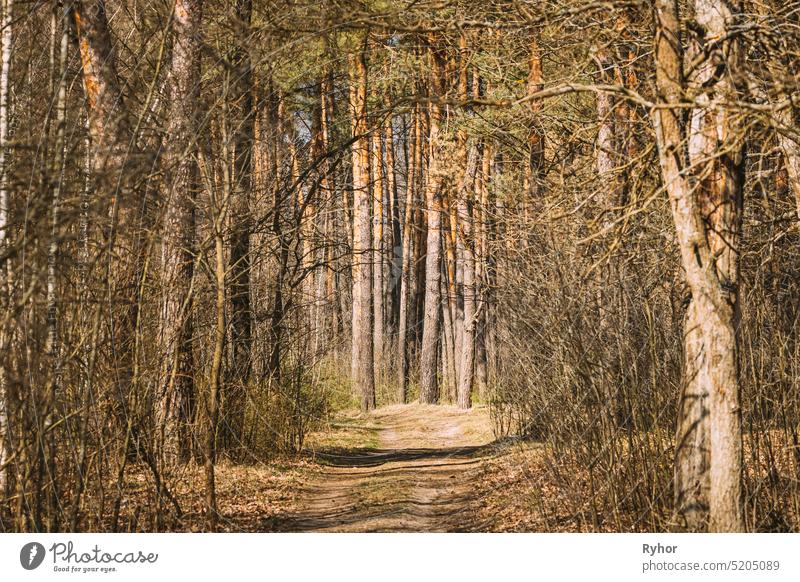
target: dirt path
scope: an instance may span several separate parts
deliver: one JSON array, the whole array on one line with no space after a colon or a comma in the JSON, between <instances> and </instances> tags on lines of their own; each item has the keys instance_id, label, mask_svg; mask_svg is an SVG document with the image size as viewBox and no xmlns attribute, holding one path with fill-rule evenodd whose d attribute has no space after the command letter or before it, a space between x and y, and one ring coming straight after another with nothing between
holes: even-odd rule
<instances>
[{"instance_id":1,"label":"dirt path","mask_svg":"<svg viewBox=\"0 0 800 582\"><path fill-rule=\"evenodd\" d=\"M270 528L279 531L391 532L468 531L480 528L469 510L473 493L470 478L491 453L489 444L492 440L488 414L484 407L465 412L451 407L414 405L381 408L365 418L356 418L339 429L361 431L357 440L377 445L363 448L325 448L316 452L323 465L300 490L297 512L275 518Z\"/></svg>"}]
</instances>

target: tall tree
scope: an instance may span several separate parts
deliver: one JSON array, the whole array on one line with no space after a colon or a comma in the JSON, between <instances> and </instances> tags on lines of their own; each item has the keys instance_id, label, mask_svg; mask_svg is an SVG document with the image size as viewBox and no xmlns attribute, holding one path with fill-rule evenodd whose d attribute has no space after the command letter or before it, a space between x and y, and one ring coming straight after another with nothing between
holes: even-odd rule
<instances>
[{"instance_id":1,"label":"tall tree","mask_svg":"<svg viewBox=\"0 0 800 582\"><path fill-rule=\"evenodd\" d=\"M11 283L11 267L9 259L9 232L10 228L8 171L9 161L8 149L9 129L9 83L11 63L13 0L4 0L0 22L2 29L0 33L0 307L5 315L0 335L0 403L0 494L5 495L9 481L8 476L10 472L9 465L12 453L12 445L9 432L9 418L11 407L11 396L8 360L9 326L6 319L10 311L12 299L9 287Z\"/></svg>"},{"instance_id":2,"label":"tall tree","mask_svg":"<svg viewBox=\"0 0 800 582\"><path fill-rule=\"evenodd\" d=\"M65 183L66 132L67 112L67 63L71 14L69 4L63 9L54 6L51 21L52 48L51 57L52 85L51 90L55 103L55 143L47 173L48 186L52 197L50 211L50 239L48 249L46 293L47 313L47 349L51 374L46 401L46 414L44 428L48 435L47 450L39 453L45 455L45 463L50 492L48 496L48 531L57 531L61 508L58 498L58 481L56 477L58 443L53 429L57 416L58 399L62 383L63 365L62 348L60 340L59 303L59 259L62 234L62 200Z\"/></svg>"},{"instance_id":3,"label":"tall tree","mask_svg":"<svg viewBox=\"0 0 800 582\"><path fill-rule=\"evenodd\" d=\"M79 40L84 86L87 102L93 161L93 185L109 208L110 225L106 230L108 252L110 256L107 273L110 304L108 334L113 347L111 361L116 397L122 407L126 407L135 371L136 328L141 306L139 295L145 260L146 240L145 234L151 219L151 202L147 196L147 172L142 171L146 166L147 154L138 148L117 69L114 46L106 15L105 1L98 0L90 2L74 2L74 16ZM132 429L127 418L128 432Z\"/></svg>"},{"instance_id":4,"label":"tall tree","mask_svg":"<svg viewBox=\"0 0 800 582\"><path fill-rule=\"evenodd\" d=\"M542 101L538 99L530 99L529 104L530 117L528 131L528 139L529 157L525 177L529 199L529 203L535 200L540 196L544 185L545 169L545 136L541 117L542 107ZM535 30L530 33L530 42L528 64L527 95L530 97L543 90L544 86L541 52L539 41L539 32Z\"/></svg>"},{"instance_id":5,"label":"tall tree","mask_svg":"<svg viewBox=\"0 0 800 582\"><path fill-rule=\"evenodd\" d=\"M442 306L440 285L441 281L442 219L443 212L441 186L442 179L440 166L442 141L440 130L442 112L441 107L436 101L432 99L429 112L429 164L425 188L425 197L427 221L427 230L424 289L424 313L423 332L420 359L420 402L427 404L433 404L439 401L438 354L440 336L440 319ZM432 84L436 97L441 97L443 92L444 65L442 55L432 46L431 54L433 65L431 71Z\"/></svg>"},{"instance_id":6,"label":"tall tree","mask_svg":"<svg viewBox=\"0 0 800 582\"><path fill-rule=\"evenodd\" d=\"M388 248L389 272L388 294L390 301L387 317L391 336L396 337L398 330L398 323L400 307L400 294L403 258L402 252L401 211L396 175L394 118L390 116L384 125L384 150L386 187L386 199L390 208L387 212L387 220L391 226L384 234L384 245ZM388 111L391 107L390 96L388 92L384 96L384 105Z\"/></svg>"},{"instance_id":7,"label":"tall tree","mask_svg":"<svg viewBox=\"0 0 800 582\"><path fill-rule=\"evenodd\" d=\"M234 457L240 457L243 445L243 431L245 397L252 366L252 314L250 292L250 239L253 226L250 205L252 186L252 154L254 138L254 126L252 65L249 53L251 34L252 0L237 0L235 15L236 44L233 59L233 78L231 84L231 107L235 120L232 138L234 148L233 187L231 212L232 230L230 257L231 348L232 354L230 378L225 387L223 420L225 429L225 449Z\"/></svg>"},{"instance_id":8,"label":"tall tree","mask_svg":"<svg viewBox=\"0 0 800 582\"><path fill-rule=\"evenodd\" d=\"M195 366L193 354L193 291L195 243L195 211L197 183L196 140L199 129L197 116L200 88L201 25L203 0L175 0L172 23L173 44L169 91L168 136L165 155L165 195L166 203L161 249L163 294L160 322L160 341L165 353L160 380L159 422L163 452L168 462L188 460L191 450L191 435L189 431L194 418L195 392Z\"/></svg>"},{"instance_id":9,"label":"tall tree","mask_svg":"<svg viewBox=\"0 0 800 582\"><path fill-rule=\"evenodd\" d=\"M384 242L384 214L385 210L384 199L384 182L382 129L380 125L372 130L371 137L372 149L370 158L372 170L371 190L372 212L372 264L373 280L372 293L373 315L373 347L374 369L376 377L376 384L380 386L384 379L385 320L386 309L384 289L385 285L384 276L385 249Z\"/></svg>"},{"instance_id":10,"label":"tall tree","mask_svg":"<svg viewBox=\"0 0 800 582\"><path fill-rule=\"evenodd\" d=\"M414 267L414 262L412 256L414 233L415 198L421 162L421 131L420 106L416 104L411 114L409 149L406 183L405 201L402 234L402 264L401 268L397 344L398 401L404 404L407 400L407 391L409 368L409 328L410 318L414 313L412 291L412 271Z\"/></svg>"},{"instance_id":11,"label":"tall tree","mask_svg":"<svg viewBox=\"0 0 800 582\"><path fill-rule=\"evenodd\" d=\"M352 118L352 134L353 138L352 155L353 217L352 267L352 375L355 388L360 397L362 412L375 408L375 379L373 353L372 314L372 249L371 218L372 214L369 178L369 158L370 140L367 124L367 72L365 39L362 49L350 57L350 107Z\"/></svg>"},{"instance_id":12,"label":"tall tree","mask_svg":"<svg viewBox=\"0 0 800 582\"><path fill-rule=\"evenodd\" d=\"M703 56L691 83L702 90L701 105L691 110L689 127L685 128L680 108L687 90L684 74L681 30L677 0L658 0L655 4L656 34L655 42L656 78L659 105L653 117L663 179L669 195L682 263L691 295L685 322L684 378L679 407L675 465L676 510L693 530L707 526L712 531L744 531L742 495L742 435L740 415L737 322L739 306L738 279L738 258L742 213L744 165L743 132L735 114L725 105L737 99L741 55L738 36L730 34L740 10L735 3L724 0L696 0L695 17L701 32L697 37L698 54ZM687 137L692 168L685 168L683 149ZM696 189L690 180L690 171L701 177Z\"/></svg>"}]
</instances>

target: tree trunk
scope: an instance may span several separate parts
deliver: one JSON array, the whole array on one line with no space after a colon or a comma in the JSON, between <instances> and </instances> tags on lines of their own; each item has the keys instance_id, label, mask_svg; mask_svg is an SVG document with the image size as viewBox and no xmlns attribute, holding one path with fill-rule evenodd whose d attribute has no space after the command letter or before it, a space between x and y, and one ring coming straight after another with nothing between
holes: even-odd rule
<instances>
[{"instance_id":1,"label":"tree trunk","mask_svg":"<svg viewBox=\"0 0 800 582\"><path fill-rule=\"evenodd\" d=\"M409 336L408 331L410 315L414 311L411 307L412 301L412 291L411 286L413 262L412 257L412 248L414 224L416 185L421 153L421 128L419 106L415 106L412 115L413 134L410 144L409 162L407 167L405 202L402 235L402 256L397 343L398 367L398 402L407 403L407 392L409 369Z\"/></svg>"},{"instance_id":2,"label":"tree trunk","mask_svg":"<svg viewBox=\"0 0 800 582\"><path fill-rule=\"evenodd\" d=\"M471 210L470 192L474 191L478 160L482 156L474 145L469 150L462 190L458 202L458 210L460 230L458 234L462 249L459 269L463 274L463 306L464 320L459 354L457 360L459 366L458 377L457 402L459 407L465 409L470 408L474 376L476 346L475 342L477 317L475 275L476 264L475 257L474 219Z\"/></svg>"},{"instance_id":3,"label":"tree trunk","mask_svg":"<svg viewBox=\"0 0 800 582\"><path fill-rule=\"evenodd\" d=\"M232 86L232 108L235 120L232 139L235 150L231 214L232 230L230 256L231 351L232 355L230 380L225 383L223 416L225 429L224 443L225 451L234 458L240 458L243 453L243 427L246 392L251 370L252 338L252 314L250 294L250 241L252 226L250 199L252 187L252 151L254 139L252 68L248 51L252 13L252 0L237 0L236 8L237 22L237 36L235 53L233 58L234 70Z\"/></svg>"},{"instance_id":4,"label":"tree trunk","mask_svg":"<svg viewBox=\"0 0 800 582\"><path fill-rule=\"evenodd\" d=\"M44 431L47 435L46 466L50 493L48 497L48 531L57 531L60 511L58 484L56 473L57 442L53 427L56 420L58 395L62 384L63 363L59 332L59 296L58 289L60 240L62 236L61 221L61 208L65 179L67 94L67 59L69 44L69 20L72 16L70 12L54 9L51 19L53 48L51 68L54 76L53 93L56 100L56 137L52 163L48 170L49 188L52 194L51 207L50 241L48 247L46 293L47 347L51 375L47 397ZM57 31L61 29L60 40L57 40Z\"/></svg>"},{"instance_id":5,"label":"tree trunk","mask_svg":"<svg viewBox=\"0 0 800 582\"><path fill-rule=\"evenodd\" d=\"M9 82L11 58L13 0L5 0L1 19L0 46L0 311L5 314L9 313L12 299L9 287L11 279L9 275L11 268L8 256L8 237L11 224L9 211L10 207L8 179L9 169L8 143L9 133ZM9 432L9 424L11 393L8 367L9 363L9 326L3 325L0 331L0 493L5 499L9 482L8 476L10 472L9 465L12 453L11 436Z\"/></svg>"},{"instance_id":6,"label":"tree trunk","mask_svg":"<svg viewBox=\"0 0 800 582\"><path fill-rule=\"evenodd\" d=\"M679 413L698 415L693 418L679 417L676 447L675 485L676 511L692 529L700 529L705 519L704 505L708 505L708 529L724 533L745 530L742 500L742 439L736 326L738 307L738 253L742 213L742 188L744 167L743 132L731 112L721 105L725 99L735 98L736 89L729 80L737 76L740 56L737 37L728 37L735 13L734 5L723 0L695 2L696 22L705 29L702 49L708 49L708 57L696 70L697 78L692 80L707 89L708 105L692 110L689 137L690 160L703 167L685 168L682 152L685 133L678 104L682 102L684 91L680 30L676 0L656 0L656 79L660 102L670 107L656 109L653 117L664 183L668 190L683 266L691 293L689 323L699 322L699 339L692 328L685 330L685 357L694 359L701 373L689 376L692 370L685 370ZM687 174L689 169L704 178L695 192ZM694 445L706 438L694 431L708 431L708 447L697 451ZM708 478L708 500L703 499L704 481ZM722 74L715 73L721 66L728 70ZM708 416L703 414L707 400Z\"/></svg>"},{"instance_id":7,"label":"tree trunk","mask_svg":"<svg viewBox=\"0 0 800 582\"><path fill-rule=\"evenodd\" d=\"M165 178L166 204L162 241L162 261L163 295L160 324L160 339L163 352L163 361L160 382L159 424L164 458L168 464L187 461L191 453L191 426L194 420L195 399L192 314L195 242L195 195L197 188L197 169L193 143L199 131L196 108L199 101L200 71L200 26L202 15L202 0L176 0L172 23L174 40L171 69Z\"/></svg>"},{"instance_id":8,"label":"tree trunk","mask_svg":"<svg viewBox=\"0 0 800 582\"><path fill-rule=\"evenodd\" d=\"M90 2L75 2L74 12L82 63L83 78L88 107L89 129L92 141L94 180L95 189L103 195L110 208L110 225L107 231L107 246L112 260L108 261L109 302L118 307L110 310L109 337L114 346L111 372L116 384L115 394L121 410L126 410L136 369L136 330L141 303L138 297L144 268L146 243L145 233L149 230L151 204L146 195L145 156L137 148L116 68L116 59L106 16L105 3L101 0ZM130 418L124 418L125 430L130 431Z\"/></svg>"},{"instance_id":9,"label":"tree trunk","mask_svg":"<svg viewBox=\"0 0 800 582\"><path fill-rule=\"evenodd\" d=\"M395 169L395 140L393 124L393 119L390 115L384 127L384 152L387 192L390 210L387 214L387 218L390 222L391 226L390 232L385 233L384 241L391 250L388 287L390 303L388 310L388 320L389 334L393 337L397 337L400 306L400 299L403 257L401 226L401 214ZM390 105L390 98L387 92L384 103L387 109Z\"/></svg>"},{"instance_id":10,"label":"tree trunk","mask_svg":"<svg viewBox=\"0 0 800 582\"><path fill-rule=\"evenodd\" d=\"M384 242L384 183L382 162L383 150L381 127L376 127L371 134L372 146L371 158L372 170L372 264L373 284L372 288L373 306L373 352L375 377L376 386L381 387L385 378L384 361L385 337L384 325L385 321L384 266L385 251Z\"/></svg>"},{"instance_id":11,"label":"tree trunk","mask_svg":"<svg viewBox=\"0 0 800 582\"><path fill-rule=\"evenodd\" d=\"M366 116L367 70L365 48L350 59L350 106L352 114L353 135L352 158L353 183L352 304L352 374L355 390L360 395L362 412L375 408L375 384L371 312L372 308L372 269L371 202L369 186L369 139Z\"/></svg>"},{"instance_id":12,"label":"tree trunk","mask_svg":"<svg viewBox=\"0 0 800 582\"><path fill-rule=\"evenodd\" d=\"M218 520L215 477L217 430L219 422L219 412L222 376L222 362L224 355L226 328L225 306L226 304L224 243L222 226L229 201L226 197L216 217L215 232L215 313L214 344L209 382L209 392L206 410L207 421L204 456L204 465L206 481L206 518L208 531L215 532Z\"/></svg>"},{"instance_id":13,"label":"tree trunk","mask_svg":"<svg viewBox=\"0 0 800 582\"><path fill-rule=\"evenodd\" d=\"M441 143L440 128L441 108L433 101L430 106L429 133L430 154L425 191L427 226L424 295L424 313L423 330L420 360L420 402L427 404L436 404L439 399L438 360L438 350L440 338L440 311L442 307L440 283L441 283L442 215L440 153ZM438 55L433 55L433 86L437 87L441 82L444 69Z\"/></svg>"},{"instance_id":14,"label":"tree trunk","mask_svg":"<svg viewBox=\"0 0 800 582\"><path fill-rule=\"evenodd\" d=\"M476 240L476 280L477 284L476 295L476 313L477 317L476 330L475 380L477 384L478 394L484 400L487 395L488 380L486 340L487 310L487 297L490 291L489 284L489 268L490 264L489 243L489 225L491 210L490 188L492 160L493 154L491 143L487 139L483 145L482 159L476 196L477 219L475 221L477 231L474 235Z\"/></svg>"},{"instance_id":15,"label":"tree trunk","mask_svg":"<svg viewBox=\"0 0 800 582\"><path fill-rule=\"evenodd\" d=\"M457 382L456 371L457 364L455 360L456 354L455 338L456 338L453 306L450 301L451 297L448 272L449 268L448 261L444 261L441 272L440 291L442 297L441 334L439 346L442 383L443 391L440 395L442 401L450 404L454 403L456 399ZM451 247L448 234L443 232L442 243L446 248Z\"/></svg>"},{"instance_id":16,"label":"tree trunk","mask_svg":"<svg viewBox=\"0 0 800 582\"><path fill-rule=\"evenodd\" d=\"M773 122L776 132L778 143L782 153L785 168L790 188L795 199L795 207L798 220L800 220L800 143L793 137L788 134L786 131L796 127L794 120L794 108L792 104L775 114Z\"/></svg>"},{"instance_id":17,"label":"tree trunk","mask_svg":"<svg viewBox=\"0 0 800 582\"><path fill-rule=\"evenodd\" d=\"M339 199L335 172L331 163L326 160L323 167L322 189L330 206L329 210L325 216L326 231L325 264L325 275L324 288L326 309L325 320L329 327L324 339L335 339L341 327L342 321L342 314L340 309L337 261L336 256L336 246L342 224L347 222L340 219L340 209L337 203ZM330 152L333 110L333 84L332 71L328 70L322 77L320 95L321 133L323 152Z\"/></svg>"},{"instance_id":18,"label":"tree trunk","mask_svg":"<svg viewBox=\"0 0 800 582\"><path fill-rule=\"evenodd\" d=\"M528 132L528 138L529 158L526 170L526 176L528 199L526 203L526 208L540 197L544 185L545 163L545 141L541 118L542 100L532 99L528 103L530 116ZM543 90L544 86L541 58L541 52L538 40L538 34L535 30L530 37L527 88L528 96L533 95Z\"/></svg>"}]
</instances>

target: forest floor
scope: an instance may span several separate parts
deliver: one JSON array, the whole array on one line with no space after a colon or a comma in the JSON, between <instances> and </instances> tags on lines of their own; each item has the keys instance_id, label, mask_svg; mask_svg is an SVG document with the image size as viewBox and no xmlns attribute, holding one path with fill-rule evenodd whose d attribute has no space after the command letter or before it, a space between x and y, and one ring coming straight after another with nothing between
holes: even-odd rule
<instances>
[{"instance_id":1,"label":"forest floor","mask_svg":"<svg viewBox=\"0 0 800 582\"><path fill-rule=\"evenodd\" d=\"M488 409L479 405L466 412L451 406L427 406L415 404L382 407L370 413L345 412L307 436L304 451L298 455L277 457L265 462L235 464L222 460L215 469L220 531L235 532L558 532L667 530L670 526L665 515L655 527L641 520L641 512L613 513L601 480L593 479L587 470L563 458L556 462L545 444L523 439L495 439ZM105 487L106 512L98 516L86 511L82 531L205 531L204 466L189 462L169 477L170 498L180 502L180 516L169 513L170 503L158 497L148 467L138 463L126 471L116 526L110 516L117 485L112 482ZM784 472L791 477L792 449L785 447ZM757 527L769 531L784 531L789 526L760 522ZM85 497L87 507L101 506L91 490ZM164 509L162 522L155 521L158 507ZM745 438L745 452L753 449Z\"/></svg>"},{"instance_id":2,"label":"forest floor","mask_svg":"<svg viewBox=\"0 0 800 582\"><path fill-rule=\"evenodd\" d=\"M572 531L585 528L570 519L562 489L550 481L543 445L535 442L495 438L487 406L477 406L467 412L451 406L431 406L415 404L382 407L366 415L353 411L339 414L327 425L307 436L303 454L248 464L233 464L223 460L215 468L220 530L231 532L448 532L471 531ZM181 517L156 524L152 509L159 506L148 470L143 466L133 466L126 472L119 522L115 529L108 514L82 525L86 531L204 531L204 468L192 462L170 477L170 490L182 507ZM108 491L116 490L116 484L110 483Z\"/></svg>"},{"instance_id":3,"label":"forest floor","mask_svg":"<svg viewBox=\"0 0 800 582\"><path fill-rule=\"evenodd\" d=\"M489 511L490 499L497 491L488 479L490 463L498 461L507 447L494 439L487 408L480 406L465 412L454 407L413 405L383 407L368 415L350 414L338 420L329 431L312 435L309 444L316 465L305 474L290 511L276 513L263 525L270 531L392 532L483 531L497 529L498 524L490 523L497 513Z\"/></svg>"}]
</instances>

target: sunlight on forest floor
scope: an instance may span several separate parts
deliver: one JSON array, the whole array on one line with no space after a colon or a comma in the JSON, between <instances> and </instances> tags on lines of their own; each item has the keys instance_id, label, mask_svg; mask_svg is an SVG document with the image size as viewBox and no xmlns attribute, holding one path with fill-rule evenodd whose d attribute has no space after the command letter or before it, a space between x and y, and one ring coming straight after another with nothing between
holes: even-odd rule
<instances>
[{"instance_id":1,"label":"sunlight on forest floor","mask_svg":"<svg viewBox=\"0 0 800 582\"><path fill-rule=\"evenodd\" d=\"M567 461L555 467L543 444L516 439L495 439L487 406L478 406L466 412L451 406L431 406L416 404L382 407L366 415L354 410L340 413L326 427L308 435L305 452L297 457L281 457L265 463L238 465L222 462L217 467L217 487L221 529L228 531L636 531L636 515L612 515L607 511L602 482ZM131 470L125 485L126 498L132 501L121 508L120 530L157 530L200 531L204 524L203 467L190 464L171 477L173 495L180 501L183 516L156 528L138 509L156 501L148 474L140 468ZM577 487L586 494L581 500L570 496ZM563 479L569 479L572 487L565 489Z\"/></svg>"},{"instance_id":2,"label":"sunlight on forest floor","mask_svg":"<svg viewBox=\"0 0 800 582\"><path fill-rule=\"evenodd\" d=\"M411 405L382 407L366 415L351 410L340 414L323 430L308 435L305 454L248 465L221 463L217 466L217 490L222 531L242 532L257 531L515 531L649 531L636 510L614 511L602 477L590 478L589 471L564 458L557 465L544 444L516 439L495 440L487 408L480 406L466 412L450 406ZM150 522L145 509L157 503L150 474L141 466L131 467L126 478L118 528L123 531L201 531L204 526L203 467L191 463L170 477L170 490L182 507L181 519L166 519L159 527ZM791 449L778 446L784 478L791 474ZM86 524L89 531L111 530L108 516ZM752 455L752 438L745 438L745 457ZM771 434L776 443L784 439L777 433ZM660 529L669 530L666 515ZM169 502L164 503L168 515Z\"/></svg>"}]
</instances>

